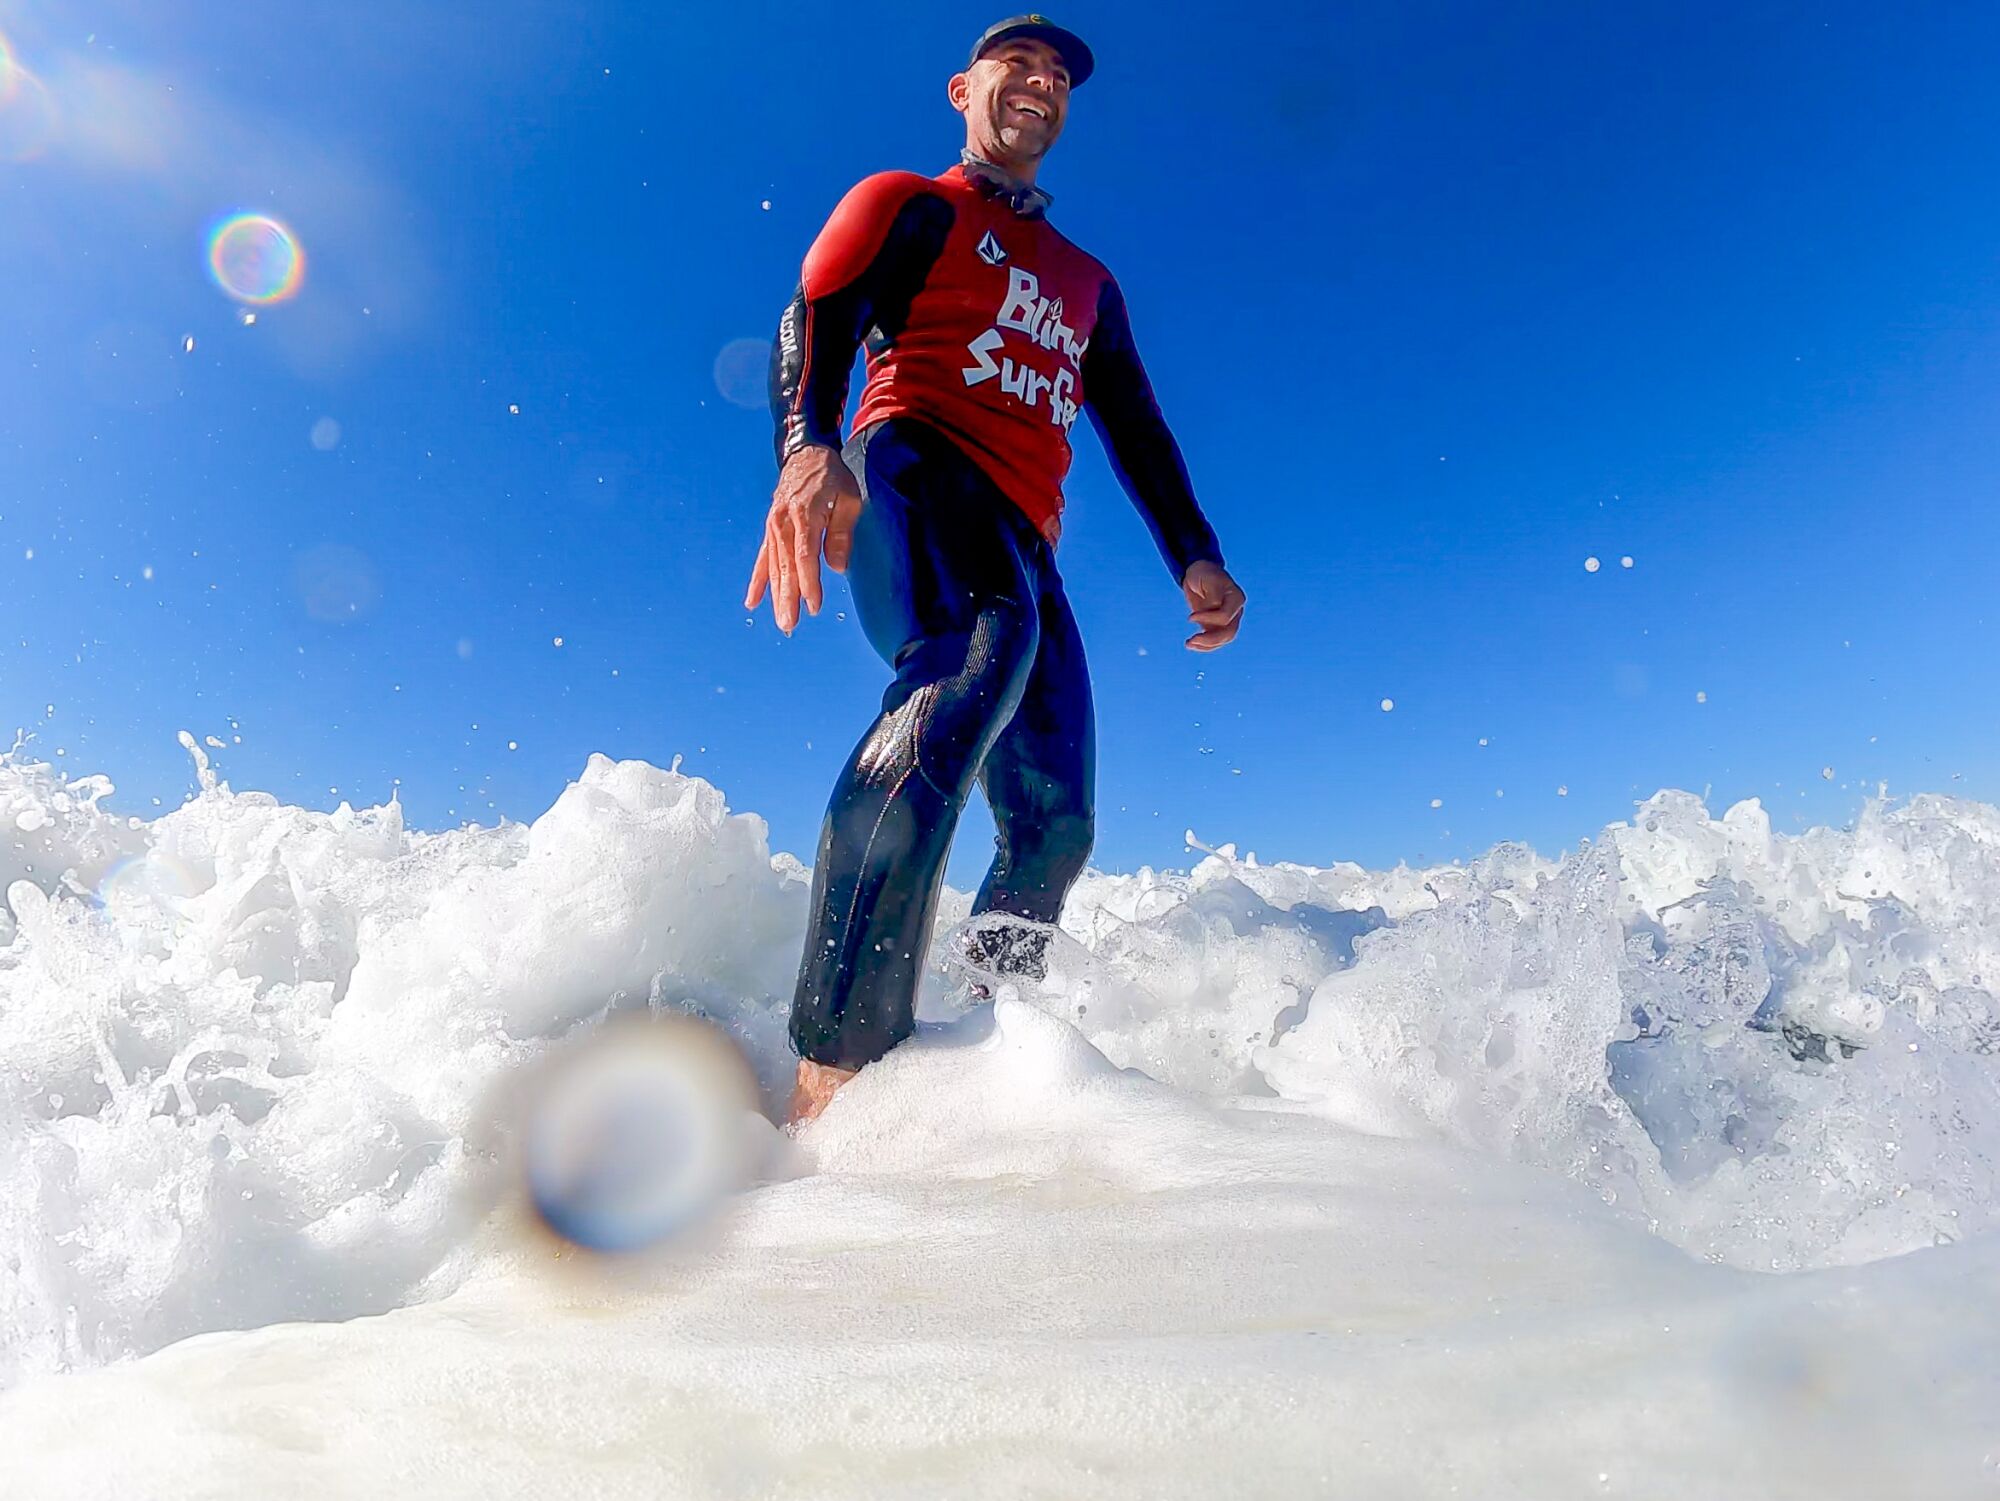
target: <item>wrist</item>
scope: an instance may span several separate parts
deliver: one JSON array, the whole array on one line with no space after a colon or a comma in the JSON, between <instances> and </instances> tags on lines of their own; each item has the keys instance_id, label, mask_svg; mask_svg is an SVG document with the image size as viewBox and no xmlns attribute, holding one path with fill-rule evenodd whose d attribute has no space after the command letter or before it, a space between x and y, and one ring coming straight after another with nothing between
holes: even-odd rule
<instances>
[{"instance_id":1,"label":"wrist","mask_svg":"<svg viewBox=\"0 0 2000 1501\"><path fill-rule=\"evenodd\" d=\"M788 420L781 452L782 462L787 464L800 454L824 453L838 456L843 449L838 433L830 436L818 433L809 428L802 417L795 416Z\"/></svg>"}]
</instances>

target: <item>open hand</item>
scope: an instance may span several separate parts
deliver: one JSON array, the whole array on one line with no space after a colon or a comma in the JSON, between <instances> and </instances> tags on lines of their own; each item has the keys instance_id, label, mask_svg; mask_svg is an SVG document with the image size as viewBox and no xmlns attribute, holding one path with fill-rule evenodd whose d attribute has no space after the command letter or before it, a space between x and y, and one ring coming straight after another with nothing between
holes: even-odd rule
<instances>
[{"instance_id":1,"label":"open hand","mask_svg":"<svg viewBox=\"0 0 2000 1501\"><path fill-rule=\"evenodd\" d=\"M823 547L827 565L836 572L844 572L851 552L852 536L863 503L858 486L838 451L824 446L807 446L792 454L785 462L774 495L745 600L745 608L754 611L769 588L775 622L789 636L799 621L801 600L809 613L817 615L823 603L820 559Z\"/></svg>"},{"instance_id":2,"label":"open hand","mask_svg":"<svg viewBox=\"0 0 2000 1501\"><path fill-rule=\"evenodd\" d=\"M1201 628L1184 643L1188 648L1197 651L1212 651L1229 643L1237 634L1246 602L1245 593L1219 563L1203 560L1190 565L1181 582L1190 610L1189 620Z\"/></svg>"}]
</instances>

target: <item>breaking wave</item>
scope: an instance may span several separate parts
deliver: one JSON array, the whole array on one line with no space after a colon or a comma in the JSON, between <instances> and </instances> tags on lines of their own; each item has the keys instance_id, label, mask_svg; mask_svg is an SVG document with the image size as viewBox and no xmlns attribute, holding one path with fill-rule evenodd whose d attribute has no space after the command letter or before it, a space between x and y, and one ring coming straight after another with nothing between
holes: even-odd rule
<instances>
[{"instance_id":1,"label":"breaking wave","mask_svg":"<svg viewBox=\"0 0 2000 1501\"><path fill-rule=\"evenodd\" d=\"M363 1314L446 1293L464 1273L457 1249L496 1190L499 1123L486 1117L493 1084L611 1012L650 1007L699 1012L732 1030L773 1090L789 1069L783 1023L805 917L807 872L702 779L598 756L534 823L427 833L406 828L399 805L318 813L220 782L192 742L203 792L152 822L113 814L104 777L70 780L19 750L0 759L0 1384L144 1352L201 1330ZM1576 1176L1663 1238L1709 1260L1779 1271L1864 1262L1993 1230L2000 1120L2000 809L1938 796L1868 803L1851 829L1779 835L1755 801L1712 817L1697 797L1668 791L1560 860L1508 844L1469 864L1387 871L1259 863L1223 846L1186 873L1087 874L1070 901L1047 978L1020 997L1072 1024L1113 1062L1200 1094L1261 1097L1372 1133L1427 1138ZM960 1003L941 933L922 1013L936 1019ZM946 918L963 919L970 898L949 893Z\"/></svg>"}]
</instances>

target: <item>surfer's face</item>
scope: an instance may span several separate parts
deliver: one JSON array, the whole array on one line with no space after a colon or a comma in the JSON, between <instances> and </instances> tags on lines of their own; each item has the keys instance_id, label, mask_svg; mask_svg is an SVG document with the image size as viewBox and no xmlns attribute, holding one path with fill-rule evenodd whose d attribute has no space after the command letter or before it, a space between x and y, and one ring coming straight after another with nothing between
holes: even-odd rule
<instances>
[{"instance_id":1,"label":"surfer's face","mask_svg":"<svg viewBox=\"0 0 2000 1501\"><path fill-rule=\"evenodd\" d=\"M1022 165L1038 162L1059 138L1066 120L1070 89L1069 71L1053 47L1035 38L1013 38L996 46L949 82L951 103L966 117L970 149L1000 165Z\"/></svg>"}]
</instances>

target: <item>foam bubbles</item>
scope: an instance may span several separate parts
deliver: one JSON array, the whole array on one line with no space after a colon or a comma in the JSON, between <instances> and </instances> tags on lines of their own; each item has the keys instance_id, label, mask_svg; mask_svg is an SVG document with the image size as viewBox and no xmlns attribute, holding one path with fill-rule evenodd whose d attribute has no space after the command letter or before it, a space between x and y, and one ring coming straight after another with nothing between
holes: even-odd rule
<instances>
[{"instance_id":1,"label":"foam bubbles","mask_svg":"<svg viewBox=\"0 0 2000 1501\"><path fill-rule=\"evenodd\" d=\"M222 221L212 232L208 246L208 262L213 279L226 294L245 304L268 305L295 297L303 283L306 267L305 252L291 229L273 217L254 213L240 213Z\"/></svg>"},{"instance_id":2,"label":"foam bubbles","mask_svg":"<svg viewBox=\"0 0 2000 1501\"><path fill-rule=\"evenodd\" d=\"M335 419L329 416L322 416L313 425L309 434L309 441L314 449L321 452L328 452L337 447L341 439L342 431L341 424Z\"/></svg>"},{"instance_id":3,"label":"foam bubbles","mask_svg":"<svg viewBox=\"0 0 2000 1501\"><path fill-rule=\"evenodd\" d=\"M190 735L200 794L150 822L101 807L110 783L6 755L0 762L0 1116L0 1381L152 1349L203 1329L357 1315L451 1291L475 1258L464 1213L522 1179L498 1165L513 1136L483 1104L492 1088L610 1011L691 1011L717 1018L774 1092L791 1061L784 1030L805 923L809 874L705 781L637 763L594 759L533 825L410 832L397 804L321 812L231 788ZM1173 1091L1133 1080L1135 1110L1110 1148L1070 1109L1104 1058L1182 1089L1348 1128L1450 1143L1484 1174L1507 1158L1587 1182L1624 1218L1700 1255L1759 1269L1844 1265L2000 1231L2000 934L2000 809L1946 796L1867 806L1851 828L1782 835L1754 801L1715 817L1690 794L1662 794L1560 861L1508 844L1461 866L1320 869L1215 850L1190 872L1085 873L1047 950L1046 978L1009 977L1021 1000L1083 1034L1020 1028L1023 1104L1051 1161L1099 1151L1147 1173L1186 1160L1142 1123ZM612 1224L661 1224L642 1155L544 1180L596 1217L613 1183L634 1184L644 1212ZM915 1140L965 1122L939 1098L1012 1109L1002 1090L938 1090L913 1093ZM883 1118L847 1092L822 1121L830 1141L879 1139ZM631 1066L634 1131L681 1130L644 1106L650 1062ZM934 950L919 1015L934 1018L948 978ZM972 905L970 893L945 893L939 943Z\"/></svg>"}]
</instances>

